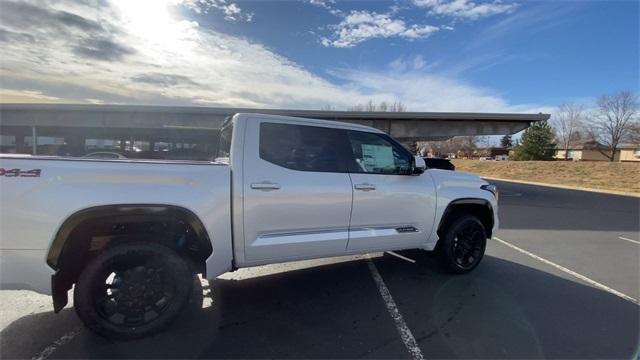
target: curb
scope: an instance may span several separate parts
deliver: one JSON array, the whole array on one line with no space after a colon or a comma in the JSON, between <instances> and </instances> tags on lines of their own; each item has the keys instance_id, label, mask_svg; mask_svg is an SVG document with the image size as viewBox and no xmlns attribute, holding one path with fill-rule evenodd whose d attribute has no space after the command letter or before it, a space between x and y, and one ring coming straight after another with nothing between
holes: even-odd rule
<instances>
[{"instance_id":1,"label":"curb","mask_svg":"<svg viewBox=\"0 0 640 360\"><path fill-rule=\"evenodd\" d=\"M554 184L535 182L509 179L490 177L480 176L484 179L501 181L524 184L564 189L584 191L600 193L616 195L628 196L633 197L640 198L640 194L636 193L619 191L588 188L571 186Z\"/></svg>"}]
</instances>

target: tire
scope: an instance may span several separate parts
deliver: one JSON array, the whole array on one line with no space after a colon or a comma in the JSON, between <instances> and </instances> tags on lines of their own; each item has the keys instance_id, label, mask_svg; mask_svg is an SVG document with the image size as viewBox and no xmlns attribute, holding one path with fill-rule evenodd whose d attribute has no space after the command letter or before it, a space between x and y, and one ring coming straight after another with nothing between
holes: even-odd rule
<instances>
[{"instance_id":1,"label":"tire","mask_svg":"<svg viewBox=\"0 0 640 360\"><path fill-rule=\"evenodd\" d=\"M438 244L437 255L445 269L449 272L459 274L470 272L481 262L486 248L486 231L482 222L472 215L464 215L451 222L448 226L444 235Z\"/></svg>"},{"instance_id":2,"label":"tire","mask_svg":"<svg viewBox=\"0 0 640 360\"><path fill-rule=\"evenodd\" d=\"M81 273L75 287L74 296L75 309L83 324L94 332L105 337L117 339L133 339L147 336L162 330L176 318L190 301L194 282L194 274L189 264L171 249L162 245L144 242L133 242L109 248L92 260Z\"/></svg>"}]
</instances>

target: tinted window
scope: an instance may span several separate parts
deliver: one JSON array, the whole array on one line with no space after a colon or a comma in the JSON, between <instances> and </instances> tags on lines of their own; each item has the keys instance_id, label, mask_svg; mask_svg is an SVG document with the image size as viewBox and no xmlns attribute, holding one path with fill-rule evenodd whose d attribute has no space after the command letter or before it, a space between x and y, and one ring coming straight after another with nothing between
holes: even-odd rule
<instances>
[{"instance_id":1,"label":"tinted window","mask_svg":"<svg viewBox=\"0 0 640 360\"><path fill-rule=\"evenodd\" d=\"M310 126L288 124L262 123L260 129L260 158L277 165L290 169L304 171L331 172L346 172L344 162L348 156L344 156L348 149L346 134L344 130Z\"/></svg>"},{"instance_id":2,"label":"tinted window","mask_svg":"<svg viewBox=\"0 0 640 360\"><path fill-rule=\"evenodd\" d=\"M392 141L385 136L379 134L373 133L354 131L349 131L349 138L356 164L353 167L352 172L382 174L396 174L403 175L410 174L412 169L412 157L407 150L400 145Z\"/></svg>"}]
</instances>

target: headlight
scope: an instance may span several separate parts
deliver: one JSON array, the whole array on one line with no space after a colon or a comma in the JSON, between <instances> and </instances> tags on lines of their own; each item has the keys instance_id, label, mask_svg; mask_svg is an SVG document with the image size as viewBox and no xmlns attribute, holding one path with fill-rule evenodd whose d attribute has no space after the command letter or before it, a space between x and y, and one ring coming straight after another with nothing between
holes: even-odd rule
<instances>
[{"instance_id":1,"label":"headlight","mask_svg":"<svg viewBox=\"0 0 640 360\"><path fill-rule=\"evenodd\" d=\"M497 186L491 184L481 185L481 189L491 192L498 201L499 196L499 192Z\"/></svg>"}]
</instances>

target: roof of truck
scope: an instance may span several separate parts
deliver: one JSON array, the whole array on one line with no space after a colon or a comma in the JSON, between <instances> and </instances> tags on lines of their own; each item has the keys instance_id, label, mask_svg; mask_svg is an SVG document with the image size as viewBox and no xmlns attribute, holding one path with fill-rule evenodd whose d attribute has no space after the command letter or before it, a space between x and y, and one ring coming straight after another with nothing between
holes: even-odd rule
<instances>
[{"instance_id":1,"label":"roof of truck","mask_svg":"<svg viewBox=\"0 0 640 360\"><path fill-rule=\"evenodd\" d=\"M377 133L384 133L384 132L376 128L358 124L341 122L321 119L317 119L302 117L285 116L259 113L236 113L233 118L243 117L254 118L259 117L264 119L268 119L281 121L320 125L324 127L332 127L336 128L358 130Z\"/></svg>"}]
</instances>

